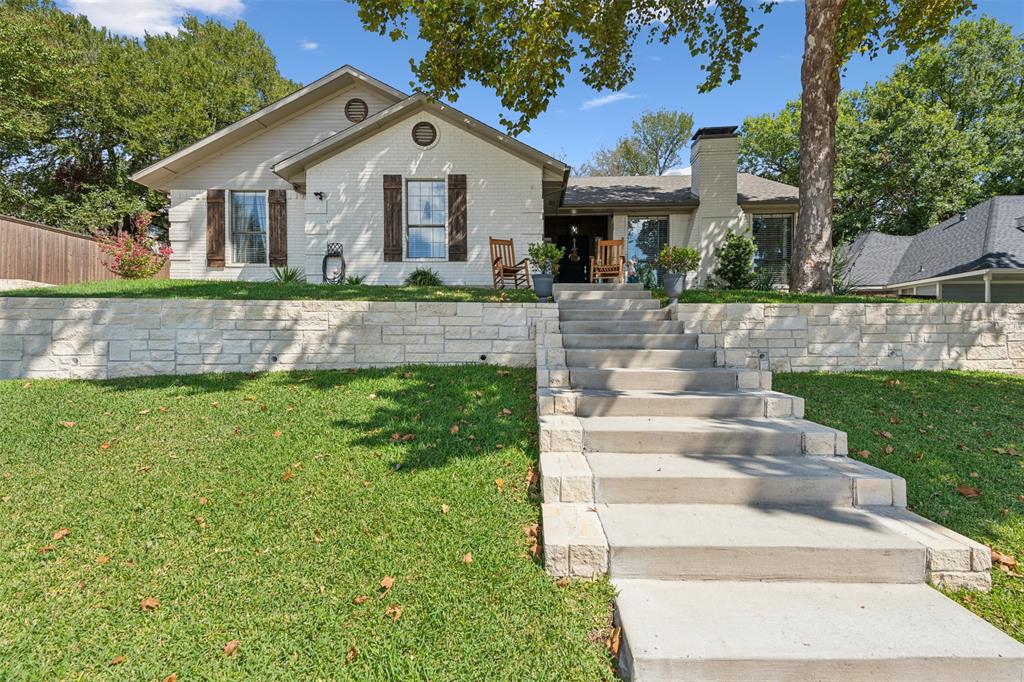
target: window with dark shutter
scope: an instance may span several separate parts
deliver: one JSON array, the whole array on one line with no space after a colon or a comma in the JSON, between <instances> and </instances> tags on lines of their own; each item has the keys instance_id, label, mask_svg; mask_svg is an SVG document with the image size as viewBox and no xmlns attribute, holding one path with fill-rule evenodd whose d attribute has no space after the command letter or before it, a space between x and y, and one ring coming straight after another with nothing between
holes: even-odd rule
<instances>
[{"instance_id":1,"label":"window with dark shutter","mask_svg":"<svg viewBox=\"0 0 1024 682\"><path fill-rule=\"evenodd\" d=\"M466 262L468 253L467 196L467 179L465 174L453 174L448 176L448 261Z\"/></svg>"},{"instance_id":2,"label":"window with dark shutter","mask_svg":"<svg viewBox=\"0 0 1024 682\"><path fill-rule=\"evenodd\" d=\"M752 218L752 229L756 247L754 262L755 270L771 272L779 283L784 282L786 278L791 255L791 244L793 221L793 214L755 214Z\"/></svg>"},{"instance_id":3,"label":"window with dark shutter","mask_svg":"<svg viewBox=\"0 0 1024 682\"><path fill-rule=\"evenodd\" d=\"M359 98L353 98L348 100L345 106L345 115L348 120L354 123L358 123L367 118L368 112L368 107L365 101Z\"/></svg>"},{"instance_id":4,"label":"window with dark shutter","mask_svg":"<svg viewBox=\"0 0 1024 682\"><path fill-rule=\"evenodd\" d=\"M414 125L412 131L412 138L416 145L423 147L427 147L431 145L436 141L437 135L436 128L430 123L422 120Z\"/></svg>"},{"instance_id":5,"label":"window with dark shutter","mask_svg":"<svg viewBox=\"0 0 1024 682\"><path fill-rule=\"evenodd\" d=\"M287 195L286 190L269 190L268 194L269 214L269 264L273 267L282 267L287 265Z\"/></svg>"},{"instance_id":6,"label":"window with dark shutter","mask_svg":"<svg viewBox=\"0 0 1024 682\"><path fill-rule=\"evenodd\" d=\"M385 262L402 262L402 175L383 175L384 235L383 258Z\"/></svg>"},{"instance_id":7,"label":"window with dark shutter","mask_svg":"<svg viewBox=\"0 0 1024 682\"><path fill-rule=\"evenodd\" d=\"M206 236L207 268L225 268L225 190L207 190L207 215Z\"/></svg>"}]
</instances>

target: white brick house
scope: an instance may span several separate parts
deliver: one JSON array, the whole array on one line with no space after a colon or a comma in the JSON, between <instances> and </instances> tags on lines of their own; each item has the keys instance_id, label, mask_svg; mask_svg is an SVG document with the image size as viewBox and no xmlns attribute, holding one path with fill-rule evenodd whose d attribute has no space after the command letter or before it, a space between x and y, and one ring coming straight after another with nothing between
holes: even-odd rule
<instances>
[{"instance_id":1,"label":"white brick house","mask_svg":"<svg viewBox=\"0 0 1024 682\"><path fill-rule=\"evenodd\" d=\"M303 269L309 281L320 281L323 257L329 243L342 243L349 273L366 277L366 283L399 284L415 267L430 266L449 284L491 285L488 237L512 238L522 258L529 243L547 239L576 250L579 260L564 262L562 281L582 280L595 239L627 238L632 262L648 261L663 243L695 246L704 256L698 279L708 274L713 250L728 230L755 230L765 263L774 267L788 256L788 240L797 206L797 189L738 172L735 128L703 128L695 135L691 153L693 176L571 178L567 165L423 94L407 95L347 65L287 97L136 173L132 180L170 195L171 278L266 280L274 266L288 265Z\"/></svg>"}]
</instances>

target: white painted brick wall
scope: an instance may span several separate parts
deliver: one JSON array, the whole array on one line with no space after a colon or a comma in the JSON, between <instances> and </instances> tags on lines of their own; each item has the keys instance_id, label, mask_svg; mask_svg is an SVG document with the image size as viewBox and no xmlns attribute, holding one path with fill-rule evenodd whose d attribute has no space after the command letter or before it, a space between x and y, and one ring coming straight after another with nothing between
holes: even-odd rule
<instances>
[{"instance_id":1,"label":"white painted brick wall","mask_svg":"<svg viewBox=\"0 0 1024 682\"><path fill-rule=\"evenodd\" d=\"M488 237L513 238L518 258L525 257L528 243L541 241L543 234L542 170L429 112L419 112L307 169L306 228L308 251L306 270L309 275L318 274L327 242L342 242L350 274L363 275L370 284L400 284L409 272L422 265L436 270L447 284L491 285L491 278ZM445 179L450 173L467 175L468 262L459 263L440 260L404 260L398 264L383 262L383 175L400 174L404 179ZM435 145L428 149L419 148L411 139L411 128L424 119L434 125L439 133ZM407 201L403 191L403 227L407 218ZM327 195L323 203L312 195L319 190Z\"/></svg>"}]
</instances>

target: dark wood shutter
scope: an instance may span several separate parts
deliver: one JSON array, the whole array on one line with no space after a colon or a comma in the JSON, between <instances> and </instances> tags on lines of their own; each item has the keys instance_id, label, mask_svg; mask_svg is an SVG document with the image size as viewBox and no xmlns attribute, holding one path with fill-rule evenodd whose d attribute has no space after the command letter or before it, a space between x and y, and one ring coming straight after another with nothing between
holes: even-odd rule
<instances>
[{"instance_id":1,"label":"dark wood shutter","mask_svg":"<svg viewBox=\"0 0 1024 682\"><path fill-rule=\"evenodd\" d=\"M212 189L207 191L207 218L206 233L207 255L207 268L225 268L225 191Z\"/></svg>"},{"instance_id":2,"label":"dark wood shutter","mask_svg":"<svg viewBox=\"0 0 1024 682\"><path fill-rule=\"evenodd\" d=\"M268 194L269 214L269 264L273 267L287 266L287 195L286 190L269 190Z\"/></svg>"},{"instance_id":3,"label":"dark wood shutter","mask_svg":"<svg viewBox=\"0 0 1024 682\"><path fill-rule=\"evenodd\" d=\"M402 175L383 175L384 226L384 247L383 254L385 262L397 262L402 261Z\"/></svg>"},{"instance_id":4,"label":"dark wood shutter","mask_svg":"<svg viewBox=\"0 0 1024 682\"><path fill-rule=\"evenodd\" d=\"M467 262L467 177L463 174L448 175L448 220L449 224L448 243L448 261Z\"/></svg>"}]
</instances>

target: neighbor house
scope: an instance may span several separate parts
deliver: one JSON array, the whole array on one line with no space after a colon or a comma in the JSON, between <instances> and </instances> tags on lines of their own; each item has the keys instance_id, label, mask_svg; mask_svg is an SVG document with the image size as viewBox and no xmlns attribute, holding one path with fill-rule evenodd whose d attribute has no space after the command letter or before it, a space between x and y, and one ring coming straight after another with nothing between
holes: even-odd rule
<instances>
[{"instance_id":1,"label":"neighbor house","mask_svg":"<svg viewBox=\"0 0 1024 682\"><path fill-rule=\"evenodd\" d=\"M861 234L849 247L847 274L850 284L858 291L914 296L961 301L990 302L1024 302L1024 196L996 196L913 236L895 236L872 231Z\"/></svg>"},{"instance_id":2,"label":"neighbor house","mask_svg":"<svg viewBox=\"0 0 1024 682\"><path fill-rule=\"evenodd\" d=\"M319 281L328 243L341 243L350 273L363 276L368 284L397 284L418 266L431 267L449 284L491 285L488 237L512 238L522 258L529 242L555 241L580 258L565 258L561 281L584 280L591 250L598 238L626 238L629 256L636 266L652 260L663 244L695 246L703 256L697 281L707 278L714 249L728 231L752 231L758 243L758 265L780 273L786 269L798 199L797 188L738 172L736 127L701 128L694 136L690 154L692 174L648 177L572 177L568 165L424 94L407 95L347 65L292 94L134 174L132 180L170 195L171 278L268 280L272 268L286 265L303 269L309 281Z\"/></svg>"}]
</instances>

